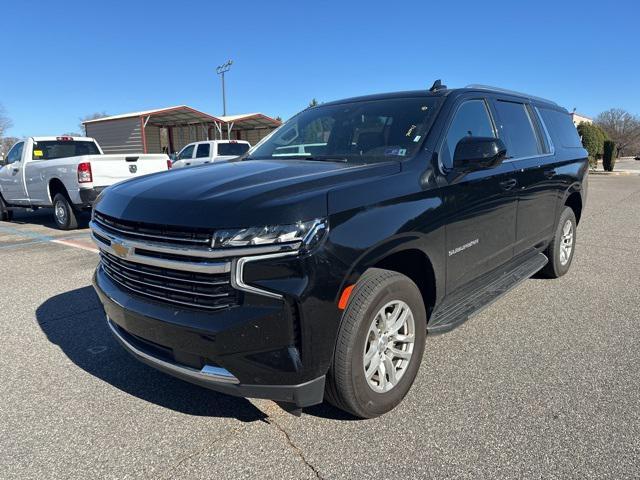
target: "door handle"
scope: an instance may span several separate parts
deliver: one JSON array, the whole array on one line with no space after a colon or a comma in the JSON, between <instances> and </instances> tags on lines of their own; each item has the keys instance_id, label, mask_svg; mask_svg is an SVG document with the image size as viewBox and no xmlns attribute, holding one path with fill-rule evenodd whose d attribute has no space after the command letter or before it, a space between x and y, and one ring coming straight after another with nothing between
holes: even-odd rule
<instances>
[{"instance_id":1,"label":"door handle","mask_svg":"<svg viewBox=\"0 0 640 480\"><path fill-rule=\"evenodd\" d=\"M549 178L553 178L556 174L556 170L554 169L549 169L551 170L546 170L543 172L546 177Z\"/></svg>"},{"instance_id":2,"label":"door handle","mask_svg":"<svg viewBox=\"0 0 640 480\"><path fill-rule=\"evenodd\" d=\"M13 168L13 172L15 173L19 172L19 168Z\"/></svg>"},{"instance_id":3,"label":"door handle","mask_svg":"<svg viewBox=\"0 0 640 480\"><path fill-rule=\"evenodd\" d=\"M511 179L500 182L500 185L503 190L510 190L516 186L517 184L517 180L515 179Z\"/></svg>"}]
</instances>

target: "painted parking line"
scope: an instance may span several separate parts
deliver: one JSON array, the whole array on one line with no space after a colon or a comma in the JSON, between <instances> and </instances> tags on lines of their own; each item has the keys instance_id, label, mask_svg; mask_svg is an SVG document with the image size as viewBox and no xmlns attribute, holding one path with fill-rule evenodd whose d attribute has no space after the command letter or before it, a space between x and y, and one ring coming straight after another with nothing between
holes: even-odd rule
<instances>
[{"instance_id":1,"label":"painted parking line","mask_svg":"<svg viewBox=\"0 0 640 480\"><path fill-rule=\"evenodd\" d=\"M68 246L96 253L99 253L99 251L94 245L92 241L87 239L86 240L72 239L56 239L50 241L53 243Z\"/></svg>"},{"instance_id":2,"label":"painted parking line","mask_svg":"<svg viewBox=\"0 0 640 480\"><path fill-rule=\"evenodd\" d=\"M39 233L4 225L0 225L0 233L5 233L16 236L27 237L29 241L0 245L0 249L5 249L44 243L48 242L93 252L94 253L99 253L99 251L88 237L81 235L75 235L59 238Z\"/></svg>"}]
</instances>

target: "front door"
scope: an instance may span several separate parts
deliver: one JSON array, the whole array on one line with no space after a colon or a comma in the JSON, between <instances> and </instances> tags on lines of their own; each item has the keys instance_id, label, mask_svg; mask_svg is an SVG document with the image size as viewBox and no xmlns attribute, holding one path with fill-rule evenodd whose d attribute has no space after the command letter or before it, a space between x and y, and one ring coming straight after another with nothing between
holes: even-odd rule
<instances>
[{"instance_id":1,"label":"front door","mask_svg":"<svg viewBox=\"0 0 640 480\"><path fill-rule=\"evenodd\" d=\"M439 158L444 170L448 172L449 186L445 187L446 195L454 201L456 213L446 228L446 246L447 270L446 291L448 295L458 288L508 261L512 258L516 225L517 185L512 164L505 163L494 168L471 173L461 176L452 170L452 156L458 141L465 137L498 137L486 98L469 98L462 101L454 113L439 151Z\"/></svg>"},{"instance_id":2,"label":"front door","mask_svg":"<svg viewBox=\"0 0 640 480\"><path fill-rule=\"evenodd\" d=\"M0 184L4 199L8 203L18 205L23 205L28 204L28 200L23 180L24 159L23 158L24 142L17 142L9 152L6 158L7 164L0 169Z\"/></svg>"}]
</instances>

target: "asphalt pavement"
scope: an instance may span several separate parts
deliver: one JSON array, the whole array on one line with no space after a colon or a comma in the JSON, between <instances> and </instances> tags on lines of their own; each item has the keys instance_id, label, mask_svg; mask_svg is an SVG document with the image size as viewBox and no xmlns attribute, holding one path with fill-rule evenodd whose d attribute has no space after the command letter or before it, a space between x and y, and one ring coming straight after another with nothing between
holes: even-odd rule
<instances>
[{"instance_id":1,"label":"asphalt pavement","mask_svg":"<svg viewBox=\"0 0 640 480\"><path fill-rule=\"evenodd\" d=\"M0 479L111 478L115 479L362 478L542 478L640 478L640 176L594 176L590 179L588 205L578 229L576 257L569 273L559 280L530 279L452 333L428 338L425 357L415 385L399 408L375 420L356 420L327 405L310 408L299 418L289 415L269 401L234 398L196 387L158 372L134 360L112 339L89 281L98 259L85 229L72 232L54 230L49 211L17 214L15 223L0 222L0 339Z\"/></svg>"}]
</instances>

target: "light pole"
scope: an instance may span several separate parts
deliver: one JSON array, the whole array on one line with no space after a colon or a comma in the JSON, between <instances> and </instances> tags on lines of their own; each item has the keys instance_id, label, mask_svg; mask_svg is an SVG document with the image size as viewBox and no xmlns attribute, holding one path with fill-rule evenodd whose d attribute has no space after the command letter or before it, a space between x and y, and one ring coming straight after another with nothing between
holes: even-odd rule
<instances>
[{"instance_id":1,"label":"light pole","mask_svg":"<svg viewBox=\"0 0 640 480\"><path fill-rule=\"evenodd\" d=\"M227 62L221 65L216 68L216 73L221 76L222 88L223 110L223 116L226 116L226 107L225 84L225 72L229 71L233 62L232 60L228 60Z\"/></svg>"}]
</instances>

